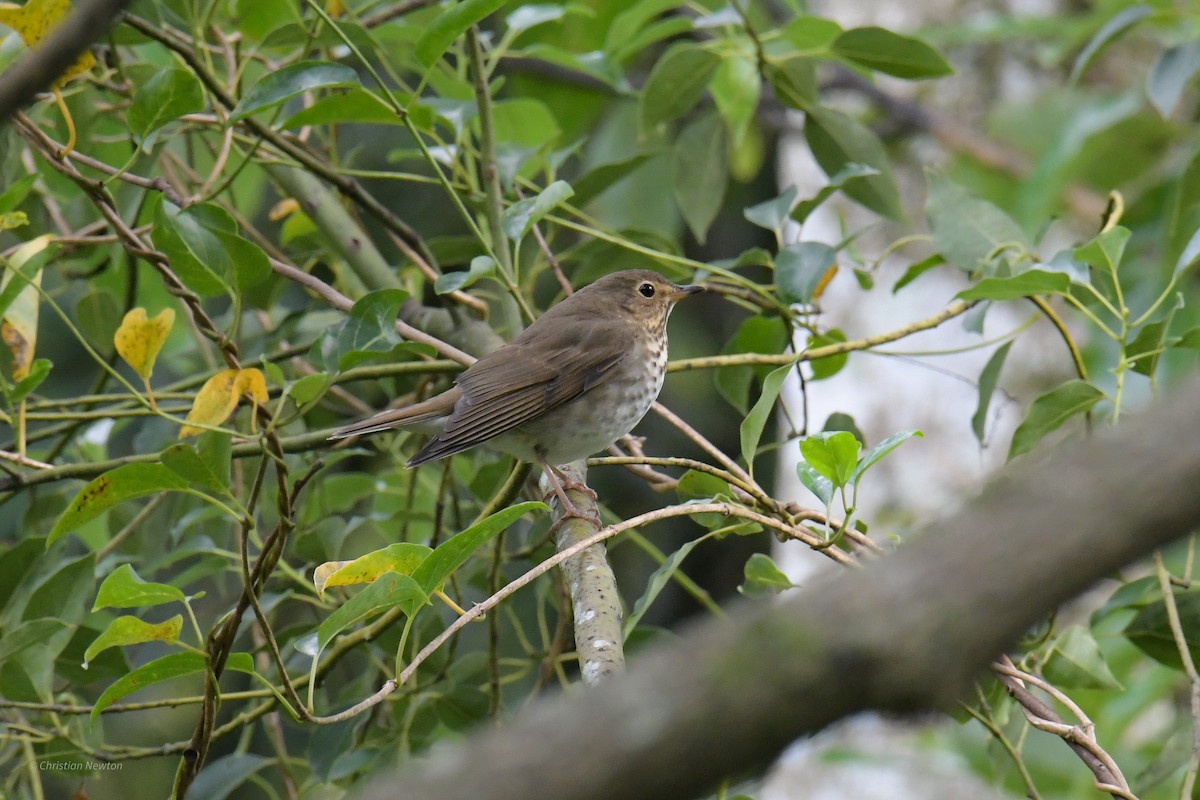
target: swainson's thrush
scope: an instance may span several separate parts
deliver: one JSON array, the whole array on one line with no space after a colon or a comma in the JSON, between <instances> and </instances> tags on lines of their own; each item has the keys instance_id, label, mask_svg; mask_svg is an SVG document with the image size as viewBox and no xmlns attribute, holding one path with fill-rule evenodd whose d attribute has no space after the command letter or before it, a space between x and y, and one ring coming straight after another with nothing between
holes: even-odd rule
<instances>
[{"instance_id":1,"label":"swainson's thrush","mask_svg":"<svg viewBox=\"0 0 1200 800\"><path fill-rule=\"evenodd\" d=\"M513 341L484 356L458 376L453 387L422 402L378 414L336 431L330 438L342 438L421 423L439 423L443 428L408 461L410 468L484 444L541 466L565 510L575 512L565 494L561 472L555 467L601 451L634 428L649 409L663 385L667 355L667 319L676 301L702 290L700 286L677 285L649 270L627 270L605 276L549 309Z\"/></svg>"}]
</instances>

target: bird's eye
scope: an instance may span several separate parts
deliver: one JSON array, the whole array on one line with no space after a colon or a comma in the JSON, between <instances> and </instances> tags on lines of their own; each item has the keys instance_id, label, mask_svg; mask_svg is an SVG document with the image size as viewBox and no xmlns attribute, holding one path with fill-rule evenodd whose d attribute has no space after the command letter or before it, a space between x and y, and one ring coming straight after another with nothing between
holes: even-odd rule
<instances>
[{"instance_id":1,"label":"bird's eye","mask_svg":"<svg viewBox=\"0 0 1200 800\"><path fill-rule=\"evenodd\" d=\"M647 281L639 286L638 290L641 295L646 298L652 298L655 294L655 286Z\"/></svg>"}]
</instances>

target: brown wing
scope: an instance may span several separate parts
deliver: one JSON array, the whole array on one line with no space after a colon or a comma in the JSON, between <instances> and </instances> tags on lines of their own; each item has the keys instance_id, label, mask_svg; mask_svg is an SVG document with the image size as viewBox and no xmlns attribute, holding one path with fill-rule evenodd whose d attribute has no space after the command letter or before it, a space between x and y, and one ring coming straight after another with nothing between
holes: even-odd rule
<instances>
[{"instance_id":1,"label":"brown wing","mask_svg":"<svg viewBox=\"0 0 1200 800\"><path fill-rule=\"evenodd\" d=\"M462 394L442 432L427 443L408 463L413 466L460 452L487 441L581 395L630 354L634 339L628 329L609 321L595 318L574 319L568 324L542 325L544 317L533 324L517 339L481 359L460 375L456 382Z\"/></svg>"}]
</instances>

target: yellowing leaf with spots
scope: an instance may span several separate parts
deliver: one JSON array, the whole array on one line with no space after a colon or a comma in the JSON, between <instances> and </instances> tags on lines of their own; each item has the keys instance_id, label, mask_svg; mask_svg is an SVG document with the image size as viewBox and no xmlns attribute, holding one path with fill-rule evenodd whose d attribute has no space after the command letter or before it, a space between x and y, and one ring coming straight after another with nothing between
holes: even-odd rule
<instances>
[{"instance_id":1,"label":"yellowing leaf with spots","mask_svg":"<svg viewBox=\"0 0 1200 800\"><path fill-rule=\"evenodd\" d=\"M433 551L428 546L412 543L397 543L364 555L352 561L326 562L315 569L313 578L314 584L319 596L323 595L325 589L333 586L371 583L386 572L396 572L410 576L415 568Z\"/></svg>"},{"instance_id":2,"label":"yellowing leaf with spots","mask_svg":"<svg viewBox=\"0 0 1200 800\"><path fill-rule=\"evenodd\" d=\"M180 432L180 438L200 434L203 429L198 425L217 426L224 422L233 412L242 394L250 396L255 407L269 399L264 374L254 367L240 370L230 369L221 371L206 382L197 395L186 421L191 424L184 426Z\"/></svg>"},{"instance_id":3,"label":"yellowing leaf with spots","mask_svg":"<svg viewBox=\"0 0 1200 800\"><path fill-rule=\"evenodd\" d=\"M118 353L145 381L149 381L157 357L172 327L175 317L174 309L165 308L152 318L148 318L146 309L140 307L129 310L113 338Z\"/></svg>"},{"instance_id":4,"label":"yellowing leaf with spots","mask_svg":"<svg viewBox=\"0 0 1200 800\"><path fill-rule=\"evenodd\" d=\"M0 24L10 28L18 34L29 48L34 48L55 28L61 23L70 12L71 6L69 0L30 0L21 6L10 3L0 3ZM54 83L57 88L71 79L90 69L96 62L90 51L85 51L74 64L67 68Z\"/></svg>"},{"instance_id":5,"label":"yellowing leaf with spots","mask_svg":"<svg viewBox=\"0 0 1200 800\"><path fill-rule=\"evenodd\" d=\"M39 291L41 276L40 268L33 275L17 276L29 260L46 249L52 237L48 234L36 238L19 247L10 258L0 283L0 297L6 294L11 282L15 280L25 285L16 289L16 294L4 310L0 325L0 337L12 355L12 378L18 382L28 376L34 359L40 301Z\"/></svg>"}]
</instances>

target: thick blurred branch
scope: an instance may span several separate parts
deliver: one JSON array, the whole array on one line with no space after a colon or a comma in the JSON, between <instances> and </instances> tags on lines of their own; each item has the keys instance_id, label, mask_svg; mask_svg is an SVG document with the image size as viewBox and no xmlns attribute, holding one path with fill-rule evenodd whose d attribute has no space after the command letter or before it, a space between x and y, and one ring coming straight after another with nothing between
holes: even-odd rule
<instances>
[{"instance_id":1,"label":"thick blurred branch","mask_svg":"<svg viewBox=\"0 0 1200 800\"><path fill-rule=\"evenodd\" d=\"M593 689L543 703L456 748L440 750L414 768L387 777L350 796L356 800L392 798L402 786L405 800L545 797L655 799L694 797L722 778L764 765L793 740L851 714L870 709L910 712L942 708L968 694L973 680L986 665L1050 610L1121 567L1192 531L1200 520L1200 436L1182 436L1200 415L1200 384L1191 383L1119 429L1103 431L1091 440L1062 447L1039 461L1029 457L989 485L975 501L887 558L819 580L780 603L745 605L727 620L709 620L680 640L643 657L626 676Z\"/></svg>"},{"instance_id":2,"label":"thick blurred branch","mask_svg":"<svg viewBox=\"0 0 1200 800\"><path fill-rule=\"evenodd\" d=\"M32 101L38 93L50 89L55 80L94 42L106 34L132 0L77 0L74 11L36 48L27 53L0 76L0 123L6 122L11 116Z\"/></svg>"}]
</instances>

